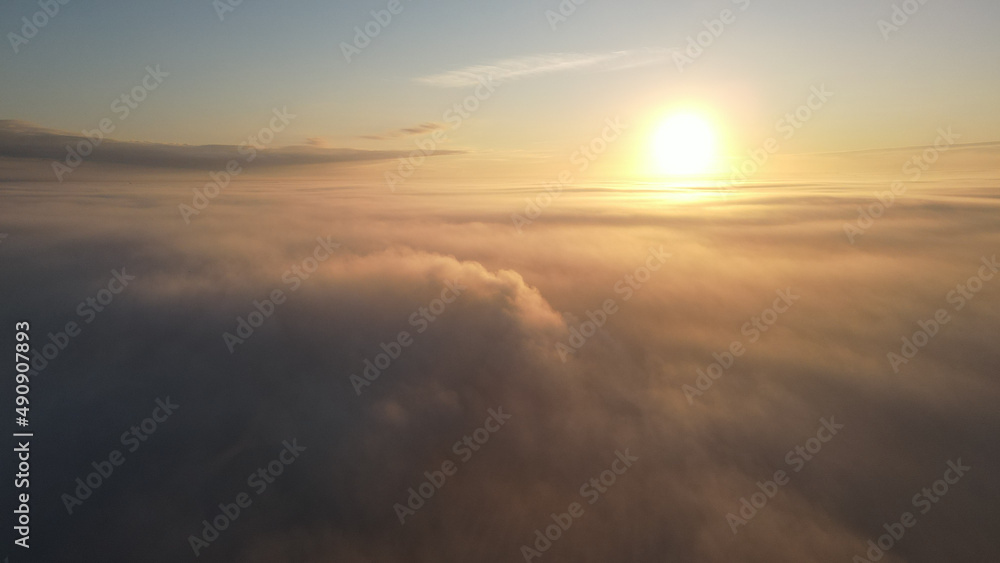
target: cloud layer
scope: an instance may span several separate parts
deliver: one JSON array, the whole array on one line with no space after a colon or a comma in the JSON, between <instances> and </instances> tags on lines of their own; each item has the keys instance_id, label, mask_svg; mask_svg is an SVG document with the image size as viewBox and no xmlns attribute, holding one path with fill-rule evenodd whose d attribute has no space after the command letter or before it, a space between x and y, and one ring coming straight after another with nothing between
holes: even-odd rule
<instances>
[{"instance_id":1,"label":"cloud layer","mask_svg":"<svg viewBox=\"0 0 1000 563\"><path fill-rule=\"evenodd\" d=\"M525 204L521 191L488 190L399 195L344 185L242 186L219 197L192 226L179 219L175 205L189 197L188 189L159 183L139 187L0 185L0 221L9 235L0 246L5 319L30 319L39 346L74 320L83 330L33 381L38 435L48 437L33 466L41 557L53 561L177 561L194 557L187 538L248 487L247 476L277 457L285 439L307 448L198 559L210 561L522 561L521 548L574 501L586 511L539 561L605 562L610 561L849 561L893 521L958 458L973 468L882 560L895 562L986 561L996 557L994 513L998 384L995 339L1000 287L988 284L897 375L885 357L946 302L948 292L977 272L982 257L1000 251L996 199L974 189L940 189L903 198L853 246L841 230L876 188L781 187L692 201L646 190L566 193L519 237L508 215ZM149 415L156 398L168 396L181 407L71 516L59 498L120 444L119 435ZM446 460L459 462L458 472L401 526L393 507ZM790 482L734 536L725 518L781 468L792 474ZM277 288L288 299L230 355L222 338ZM137 279L88 324L76 309L122 267ZM414 341L357 397L352 379L403 330ZM845 428L796 474L785 459L831 416ZM482 426L489 410L501 407L512 418L463 464L452 445ZM626 449L639 460L591 506L579 491ZM747 350L691 405L683 392L736 340ZM611 298L620 308L564 363L557 347ZM754 342L741 330L788 288L802 297ZM410 320L455 281L468 288L421 332ZM313 256L319 236L342 244L294 289L284 274ZM660 245L673 256L649 278L637 272Z\"/></svg>"}]
</instances>

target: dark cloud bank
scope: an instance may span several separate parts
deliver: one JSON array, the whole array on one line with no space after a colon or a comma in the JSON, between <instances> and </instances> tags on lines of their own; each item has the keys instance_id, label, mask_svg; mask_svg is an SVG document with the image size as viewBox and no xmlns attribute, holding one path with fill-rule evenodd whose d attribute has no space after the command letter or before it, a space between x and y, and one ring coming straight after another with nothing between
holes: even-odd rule
<instances>
[{"instance_id":1,"label":"dark cloud bank","mask_svg":"<svg viewBox=\"0 0 1000 563\"><path fill-rule=\"evenodd\" d=\"M27 122L16 120L0 120L0 158L19 159L35 159L65 163L71 151L82 145L83 160L90 165L125 165L143 168L193 170L222 170L231 159L246 163L251 150L253 154L252 167L257 168L326 164L341 164L395 159L407 156L410 151L366 150L347 148L328 148L312 145L280 147L267 147L264 143L238 145L188 145L115 140L111 138L100 138L96 132L91 136L43 128ZM403 130L416 134L422 127L431 132L433 124L425 124L416 128ZM42 179L54 179L54 175L50 168L45 170ZM438 156L458 154L458 151L435 151Z\"/></svg>"},{"instance_id":2,"label":"dark cloud bank","mask_svg":"<svg viewBox=\"0 0 1000 563\"><path fill-rule=\"evenodd\" d=\"M38 346L73 320L84 328L33 381L32 554L39 561L174 562L196 560L187 539L243 491L253 502L197 560L261 562L429 562L524 561L520 548L575 501L585 512L539 560L543 562L849 562L907 510L918 520L881 560L894 563L997 561L997 462L1000 276L956 312L946 295L978 271L981 257L1000 253L997 199L985 188L925 190L901 199L852 246L841 226L874 200L870 190L770 189L692 204L639 192L617 194L622 205L597 207L569 192L518 237L508 216L523 206L523 194L389 195L385 189L322 185L226 192L188 226L176 208L190 199L190 186L11 183L1 185L3 341L10 343L13 319L29 319ZM114 449L127 451L118 438L167 396L180 407L70 516L60 498ZM446 460L457 462L458 472L402 526L393 508ZM276 288L288 299L231 355L222 336ZM886 357L941 307L953 318L896 374ZM358 398L350 378L404 329L414 341ZM734 535L726 518L780 469L791 480ZM620 308L565 364L556 347L609 298ZM278 457L283 441L295 439L306 450L258 497L246 477ZM452 445L484 424L489 409L501 408L512 417L464 464ZM735 340L747 349L692 405L683 392ZM88 324L76 309L122 269L136 279ZM639 459L591 506L579 491L626 450ZM972 468L924 515L911 498L942 477L952 459ZM801 297L754 343L740 328L774 304L777 291L788 288ZM832 417L845 427L796 473L786 458ZM314 253L319 236L341 244L296 291L282 274ZM615 286L660 247L673 256L626 300ZM409 317L441 294L449 280L468 288L419 334Z\"/></svg>"}]
</instances>

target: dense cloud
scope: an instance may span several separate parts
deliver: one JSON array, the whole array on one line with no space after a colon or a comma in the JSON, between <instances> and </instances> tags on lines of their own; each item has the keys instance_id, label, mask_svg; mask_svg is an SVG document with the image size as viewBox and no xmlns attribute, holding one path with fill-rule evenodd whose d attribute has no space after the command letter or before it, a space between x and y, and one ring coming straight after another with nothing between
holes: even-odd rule
<instances>
[{"instance_id":1,"label":"dense cloud","mask_svg":"<svg viewBox=\"0 0 1000 563\"><path fill-rule=\"evenodd\" d=\"M253 502L198 558L209 561L462 561L521 561L521 549L575 501L584 512L538 561L696 561L700 562L849 561L907 510L918 520L882 562L990 561L997 558L997 424L996 331L1000 310L1000 277L989 282L958 312L947 295L1000 250L997 200L980 187L917 190L900 198L851 245L843 230L884 186L845 190L829 184L792 188L783 184L731 194L634 191L567 191L518 235L509 216L524 209L524 194L489 190L390 194L386 189L339 185L241 186L221 196L189 226L176 213L190 188L163 184L136 189L85 184L7 184L0 185L4 308L3 341L10 342L11 319L29 319L38 346L73 320L84 328L33 380L35 553L48 561L181 561L195 558L187 539L244 491ZM59 497L122 444L118 438L166 397L181 406L70 516ZM394 505L449 459L458 471L401 526ZM886 357L943 307L952 319L896 374ZM223 337L276 289L288 299L231 354ZM726 518L780 469L791 479L734 535ZM925 516L910 501L958 459L972 468ZM413 342L358 396L352 379L404 330ZM247 476L275 459L293 438L306 450L258 497ZM511 416L466 463L452 447L500 408ZM626 452L638 458L592 506L579 489ZM136 278L89 322L76 310L122 270ZM617 306L593 337L562 361L559 348L609 299ZM691 402L684 390L737 340L746 350ZM795 473L787 452L807 444L831 418L844 427ZM754 340L747 324L775 305L781 291L798 297ZM420 315L450 284L467 288L432 321ZM641 270L663 252L671 255L648 279Z\"/></svg>"}]
</instances>

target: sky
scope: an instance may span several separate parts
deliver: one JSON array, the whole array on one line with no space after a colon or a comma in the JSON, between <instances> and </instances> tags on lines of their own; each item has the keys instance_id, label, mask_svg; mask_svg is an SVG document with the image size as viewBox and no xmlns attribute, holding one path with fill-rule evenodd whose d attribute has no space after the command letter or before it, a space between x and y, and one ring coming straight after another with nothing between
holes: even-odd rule
<instances>
[{"instance_id":1,"label":"sky","mask_svg":"<svg viewBox=\"0 0 1000 563\"><path fill-rule=\"evenodd\" d=\"M1000 560L1000 447L1000 345L1000 114L997 110L1000 4L983 0L705 1L368 1L360 2L66 1L46 23L36 0L10 0L0 10L0 309L0 347L29 342L27 374L31 483L11 486L5 457L0 505L30 491L30 553L2 536L0 562L524 563L691 562L987 563ZM359 27L378 34L345 57ZM45 23L21 39L22 16Z\"/></svg>"},{"instance_id":2,"label":"sky","mask_svg":"<svg viewBox=\"0 0 1000 563\"><path fill-rule=\"evenodd\" d=\"M1000 61L1000 40L993 31L1000 7L990 1L927 2L886 40L877 22L893 17L892 2L787 3L740 0L736 2L586 2L554 27L546 13L560 10L558 2L401 2L401 10L350 63L341 49L387 2L302 2L290 5L246 2L219 16L211 2L106 2L94 7L70 2L27 43L0 51L4 71L0 115L48 128L74 132L93 127L110 113L110 103L139 83L147 65L159 65L170 77L115 129L115 139L159 143L236 144L258 129L275 106L300 116L275 142L281 145L320 143L342 148L413 149L411 136L390 134L426 123L442 123L444 111L470 94L474 88L426 79L480 66L531 69L505 82L460 129L448 133L447 148L471 152L475 164L493 159L530 165L537 159L559 156L595 134L607 117L621 117L634 133L622 152L640 150L657 118L677 107L698 106L713 117L728 155L741 155L767 137L777 120L803 103L812 86L824 85L835 93L835 102L782 148L785 153L812 153L923 145L938 127L952 125L964 133L964 142L994 141L1000 123L993 109L1000 78L993 70ZM728 8L736 18L681 72L672 56ZM35 3L18 1L0 7L5 32L18 32L20 18L36 12Z\"/></svg>"}]
</instances>

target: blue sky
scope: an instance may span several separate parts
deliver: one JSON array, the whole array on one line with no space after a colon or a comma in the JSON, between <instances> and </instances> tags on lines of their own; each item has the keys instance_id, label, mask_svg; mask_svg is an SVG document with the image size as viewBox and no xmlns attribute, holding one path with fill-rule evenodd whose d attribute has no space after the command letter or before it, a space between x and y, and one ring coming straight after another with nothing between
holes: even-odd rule
<instances>
[{"instance_id":1,"label":"blue sky","mask_svg":"<svg viewBox=\"0 0 1000 563\"><path fill-rule=\"evenodd\" d=\"M738 19L682 74L671 60L624 70L589 68L535 75L509 83L450 142L475 150L557 150L588 134L609 115L620 115L640 125L679 100L706 105L721 118L733 146L752 146L784 112L797 106L812 85L827 84L838 96L809 135L794 139L794 149L804 152L900 146L927 142L936 128L949 123L965 132L965 141L995 141L1000 123L994 104L999 84L1000 42L994 28L1000 17L1000 6L987 0L929 1L887 42L876 23L891 16L893 2L856 0L837 2L750 2L745 12L733 1L670 2L589 0L553 31L544 13L558 9L557 1L403 1L403 11L348 65L339 48L388 1L267 3L247 0L219 20L210 1L84 3L71 1L15 55L8 39L1 53L0 117L25 120L46 127L77 131L109 115L110 102L139 83L147 65L159 64L170 76L115 133L121 139L181 143L235 143L263 125L272 108L285 106L300 116L280 141L287 145L322 136L338 147L391 148L404 140L370 141L356 138L441 119L443 110L469 93L465 90L430 86L417 79L456 69L551 54L599 54L684 48L687 38L703 30L702 20L717 18L722 9L734 9ZM17 0L0 5L3 33L19 31L21 18L39 11L36 2Z\"/></svg>"}]
</instances>

